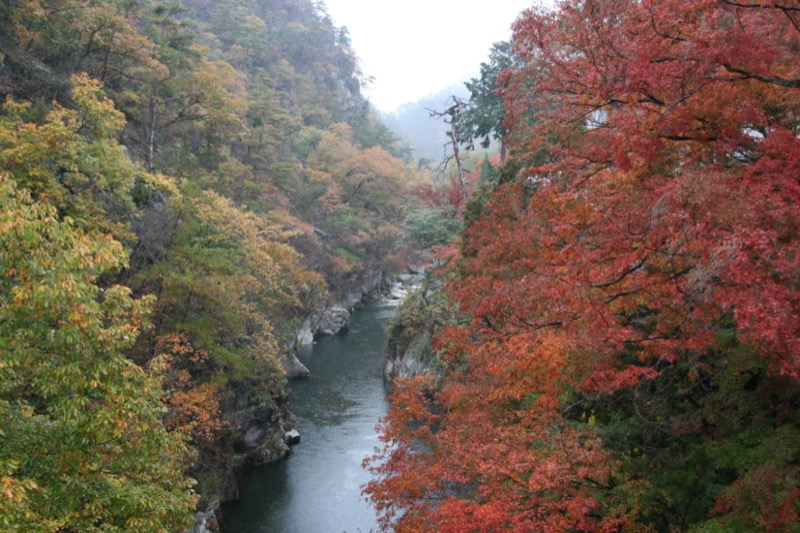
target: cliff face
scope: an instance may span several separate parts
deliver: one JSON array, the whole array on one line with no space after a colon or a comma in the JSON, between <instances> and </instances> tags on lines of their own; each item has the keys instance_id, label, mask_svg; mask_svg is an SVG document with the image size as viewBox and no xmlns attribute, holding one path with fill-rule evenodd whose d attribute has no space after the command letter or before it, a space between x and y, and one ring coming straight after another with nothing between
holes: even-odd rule
<instances>
[{"instance_id":1,"label":"cliff face","mask_svg":"<svg viewBox=\"0 0 800 533\"><path fill-rule=\"evenodd\" d=\"M202 485L204 498L213 509L223 502L238 499L239 495L235 474L236 469L247 464L258 465L284 458L291 450L288 444L287 432L294 428L296 421L288 408L288 396L270 396L257 388L258 384L253 380L235 383L226 402L221 406L225 425L212 447L201 451L196 471L192 473Z\"/></svg>"},{"instance_id":2,"label":"cliff face","mask_svg":"<svg viewBox=\"0 0 800 533\"><path fill-rule=\"evenodd\" d=\"M411 378L417 376L435 376L437 380L442 376L444 369L440 362L438 353L433 350L433 341L437 333L448 323L456 319L458 311L449 305L445 296L440 290L442 282L426 280L403 300L389 327L389 337L386 350L384 368L384 378L390 382L398 378Z\"/></svg>"},{"instance_id":3,"label":"cliff face","mask_svg":"<svg viewBox=\"0 0 800 533\"><path fill-rule=\"evenodd\" d=\"M395 343L391 343L387 345L386 357L384 367L384 378L390 382L397 378L412 378L416 376L433 375L438 378L440 374L437 354L432 350L433 338L432 332L425 330L414 337L404 349Z\"/></svg>"},{"instance_id":4,"label":"cliff face","mask_svg":"<svg viewBox=\"0 0 800 533\"><path fill-rule=\"evenodd\" d=\"M302 346L312 344L318 337L335 335L348 329L351 314L359 305L380 300L388 291L383 270L379 268L371 268L364 271L362 275L348 286L333 290L333 294L323 294L317 301L312 303L313 312L306 317L301 324L295 336L295 346ZM287 372L287 377L303 377L307 376L301 370L298 375L292 375L292 369L295 363L284 364L284 368Z\"/></svg>"}]
</instances>

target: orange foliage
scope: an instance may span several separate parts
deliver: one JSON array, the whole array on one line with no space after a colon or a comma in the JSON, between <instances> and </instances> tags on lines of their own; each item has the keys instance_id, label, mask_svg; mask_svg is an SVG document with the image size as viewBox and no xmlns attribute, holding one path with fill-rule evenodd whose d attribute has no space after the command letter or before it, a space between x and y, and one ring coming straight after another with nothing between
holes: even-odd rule
<instances>
[{"instance_id":1,"label":"orange foliage","mask_svg":"<svg viewBox=\"0 0 800 533\"><path fill-rule=\"evenodd\" d=\"M156 364L160 373L166 390L165 397L169 411L165 422L169 430L181 432L190 437L200 447L211 443L219 430L227 427L227 422L223 420L220 405L224 392L224 385L220 382L199 380L214 377L213 366L206 352L196 349L183 334L169 334L157 338L156 347L160 354Z\"/></svg>"}]
</instances>

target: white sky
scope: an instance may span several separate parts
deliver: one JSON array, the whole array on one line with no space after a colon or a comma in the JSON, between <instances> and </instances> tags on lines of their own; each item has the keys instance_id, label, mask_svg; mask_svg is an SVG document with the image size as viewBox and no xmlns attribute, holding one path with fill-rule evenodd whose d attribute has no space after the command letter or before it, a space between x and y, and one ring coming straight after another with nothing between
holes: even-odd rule
<instances>
[{"instance_id":1,"label":"white sky","mask_svg":"<svg viewBox=\"0 0 800 533\"><path fill-rule=\"evenodd\" d=\"M493 42L511 39L510 26L520 12L540 0L395 0L390 2L378 0L323 0L336 26L346 26L365 75L375 77L375 82L363 92L379 110L388 112L407 102L413 102L444 89L451 85L478 75L479 64L488 60L488 53Z\"/></svg>"}]
</instances>

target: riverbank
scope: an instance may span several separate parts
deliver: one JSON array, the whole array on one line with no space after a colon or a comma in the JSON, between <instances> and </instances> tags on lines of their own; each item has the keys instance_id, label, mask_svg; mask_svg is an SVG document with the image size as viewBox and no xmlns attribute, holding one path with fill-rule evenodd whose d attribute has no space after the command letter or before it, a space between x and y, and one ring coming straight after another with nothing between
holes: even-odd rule
<instances>
[{"instance_id":1,"label":"riverbank","mask_svg":"<svg viewBox=\"0 0 800 533\"><path fill-rule=\"evenodd\" d=\"M221 532L226 533L244 533L260 531L302 532L315 531L367 531L378 528L374 512L361 498L361 485L369 481L369 474L361 468L361 462L379 444L374 426L387 410L386 389L383 378L383 356L386 339L385 327L397 307L392 301L384 301L367 305L352 316L347 334L321 338L316 344L298 348L298 358L310 371L309 379L292 381L291 405L302 441L286 459L262 466L243 468L238 475L240 500L223 504L221 510Z\"/></svg>"}]
</instances>

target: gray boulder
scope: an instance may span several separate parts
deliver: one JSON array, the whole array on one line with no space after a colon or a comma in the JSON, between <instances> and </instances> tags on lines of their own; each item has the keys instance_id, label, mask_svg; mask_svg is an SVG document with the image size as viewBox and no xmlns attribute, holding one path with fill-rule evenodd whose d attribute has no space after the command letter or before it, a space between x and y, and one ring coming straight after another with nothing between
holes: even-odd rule
<instances>
[{"instance_id":1,"label":"gray boulder","mask_svg":"<svg viewBox=\"0 0 800 533\"><path fill-rule=\"evenodd\" d=\"M317 335L328 336L337 334L348 329L350 320L350 313L345 307L332 307L324 312L317 325Z\"/></svg>"},{"instance_id":2,"label":"gray boulder","mask_svg":"<svg viewBox=\"0 0 800 533\"><path fill-rule=\"evenodd\" d=\"M281 361L286 377L289 379L305 378L309 376L310 372L308 368L299 360L293 352L287 350L282 356ZM313 342L313 335L312 340L306 344Z\"/></svg>"}]
</instances>

